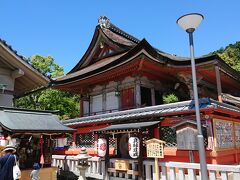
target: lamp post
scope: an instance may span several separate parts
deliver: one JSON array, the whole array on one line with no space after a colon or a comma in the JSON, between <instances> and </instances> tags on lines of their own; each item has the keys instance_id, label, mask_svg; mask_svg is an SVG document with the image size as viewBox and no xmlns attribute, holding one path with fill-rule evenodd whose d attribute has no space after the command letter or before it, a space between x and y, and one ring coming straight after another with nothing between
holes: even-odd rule
<instances>
[{"instance_id":1,"label":"lamp post","mask_svg":"<svg viewBox=\"0 0 240 180\"><path fill-rule=\"evenodd\" d=\"M198 133L197 137L198 143L198 148L200 160L201 175L201 179L203 180L207 180L208 179L207 168L205 150L204 143L204 139L202 133L201 123L199 105L198 93L196 76L196 72L194 54L193 35L193 33L195 30L199 25L204 18L203 15L196 13L191 13L182 16L177 20L177 24L188 33L189 37L190 53L191 59L192 79L193 85L193 89L195 105L195 109L197 125Z\"/></svg>"}]
</instances>

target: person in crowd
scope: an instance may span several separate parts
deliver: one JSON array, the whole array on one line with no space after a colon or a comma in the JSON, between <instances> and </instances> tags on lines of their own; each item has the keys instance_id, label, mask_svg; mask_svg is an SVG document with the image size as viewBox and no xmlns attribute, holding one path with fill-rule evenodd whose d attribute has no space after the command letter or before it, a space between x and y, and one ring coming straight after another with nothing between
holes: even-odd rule
<instances>
[{"instance_id":1,"label":"person in crowd","mask_svg":"<svg viewBox=\"0 0 240 180\"><path fill-rule=\"evenodd\" d=\"M15 158L17 157L13 157L17 155L13 154L16 152L16 148L15 147L11 145L7 145L3 150L4 156L0 157L0 180L14 180L13 177L13 167L15 164Z\"/></svg>"},{"instance_id":2,"label":"person in crowd","mask_svg":"<svg viewBox=\"0 0 240 180\"><path fill-rule=\"evenodd\" d=\"M18 149L18 153L20 157L19 162L20 168L24 169L25 167L26 169L26 163L25 163L27 159L26 152L26 148L25 147L21 147L19 148ZM31 167L32 166L28 167L31 168Z\"/></svg>"},{"instance_id":3,"label":"person in crowd","mask_svg":"<svg viewBox=\"0 0 240 180\"><path fill-rule=\"evenodd\" d=\"M39 179L40 165L38 163L34 163L33 165L33 169L30 175L31 180L39 180L40 178Z\"/></svg>"}]
</instances>

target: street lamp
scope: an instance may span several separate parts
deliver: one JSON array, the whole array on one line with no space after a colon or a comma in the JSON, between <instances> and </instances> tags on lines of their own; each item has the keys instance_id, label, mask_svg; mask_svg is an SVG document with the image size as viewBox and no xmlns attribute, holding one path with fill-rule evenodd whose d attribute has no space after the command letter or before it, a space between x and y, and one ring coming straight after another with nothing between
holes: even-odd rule
<instances>
[{"instance_id":1,"label":"street lamp","mask_svg":"<svg viewBox=\"0 0 240 180\"><path fill-rule=\"evenodd\" d=\"M182 16L177 20L177 24L189 34L190 53L191 59L192 76L193 88L194 97L195 105L195 109L197 125L198 133L197 137L198 143L198 147L200 159L201 177L202 180L206 180L208 179L207 168L205 150L204 143L204 139L202 133L201 123L199 105L198 93L196 76L196 72L194 54L193 35L193 33L195 30L199 25L204 18L203 15L196 13L191 13Z\"/></svg>"}]
</instances>

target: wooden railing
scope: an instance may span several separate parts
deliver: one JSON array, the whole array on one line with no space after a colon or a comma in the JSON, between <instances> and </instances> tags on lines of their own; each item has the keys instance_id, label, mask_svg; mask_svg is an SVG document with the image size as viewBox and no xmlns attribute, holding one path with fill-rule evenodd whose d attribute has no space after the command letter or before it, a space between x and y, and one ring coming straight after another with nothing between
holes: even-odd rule
<instances>
[{"instance_id":1,"label":"wooden railing","mask_svg":"<svg viewBox=\"0 0 240 180\"><path fill-rule=\"evenodd\" d=\"M161 180L195 180L201 179L201 175L199 173L198 175L200 168L200 164L196 163L192 163L172 162L160 162L159 165L161 170L160 174ZM240 165L225 165L207 164L207 169L209 173L209 180L240 180ZM155 179L154 165L154 161L151 161L147 160L143 162L145 169L145 179L148 180ZM149 172L153 172L152 174Z\"/></svg>"},{"instance_id":2,"label":"wooden railing","mask_svg":"<svg viewBox=\"0 0 240 180\"><path fill-rule=\"evenodd\" d=\"M52 155L52 167L58 167L63 169L64 170L68 170L73 172L74 174L79 175L79 171L77 167L78 163L78 161L75 157L75 156L56 155ZM86 173L86 177L89 177L99 179L103 179L105 170L105 166L104 161L101 161L100 157L93 157L88 160L89 167Z\"/></svg>"},{"instance_id":3,"label":"wooden railing","mask_svg":"<svg viewBox=\"0 0 240 180\"><path fill-rule=\"evenodd\" d=\"M201 180L201 175L199 174L200 166L198 163L193 163L171 162L159 162L160 170L161 170L160 175L160 180ZM220 165L208 164L207 167L209 174L209 180L240 180L240 165ZM111 159L110 162L109 175L110 179L138 179L137 166L136 161L132 160L129 160L130 170L126 172L122 171L114 171L114 161L117 159ZM56 155L52 155L52 167L61 167L66 170L70 170L79 176L79 172L77 168L77 160L72 156ZM89 161L90 167L86 173L86 177L89 177L97 179L104 179L105 175L105 163L98 157L92 157ZM149 180L155 180L155 176L154 161L152 160L143 160L143 167L144 171L143 173L144 179Z\"/></svg>"}]
</instances>

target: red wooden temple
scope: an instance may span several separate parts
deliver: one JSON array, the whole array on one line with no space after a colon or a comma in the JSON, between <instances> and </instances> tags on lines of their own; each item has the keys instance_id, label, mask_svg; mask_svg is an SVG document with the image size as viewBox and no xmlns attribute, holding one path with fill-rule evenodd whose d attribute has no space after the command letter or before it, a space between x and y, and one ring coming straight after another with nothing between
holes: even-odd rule
<instances>
[{"instance_id":1,"label":"red wooden temple","mask_svg":"<svg viewBox=\"0 0 240 180\"><path fill-rule=\"evenodd\" d=\"M107 135L108 143L111 148L108 157L128 158L126 142L129 136L136 135L141 138L141 155L145 156L145 140L154 137L166 141L164 152L165 156L163 161L199 162L196 144L196 124L191 73L191 63L189 57L181 57L163 52L150 45L146 39L139 40L112 24L106 16L100 17L91 42L86 52L74 68L66 75L57 79L53 83L54 88L80 94L80 118L66 120L64 124L78 130L72 135L76 147L87 147L90 154L96 154L96 141L99 137ZM208 55L196 58L197 81L200 100L200 111L206 150L207 163L228 164L238 164L240 152L240 105L239 101L240 91L240 73L231 68L218 55ZM163 97L173 92L179 99L178 103L164 104ZM63 152L67 154L78 154L77 148Z\"/></svg>"}]
</instances>

